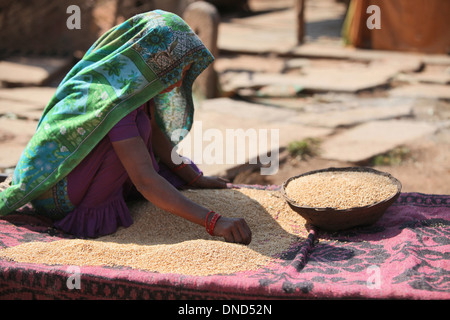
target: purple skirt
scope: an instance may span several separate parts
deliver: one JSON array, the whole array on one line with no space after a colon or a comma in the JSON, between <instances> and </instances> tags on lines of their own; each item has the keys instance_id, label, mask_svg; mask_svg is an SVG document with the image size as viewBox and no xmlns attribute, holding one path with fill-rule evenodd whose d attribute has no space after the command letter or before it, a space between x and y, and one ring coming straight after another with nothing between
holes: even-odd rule
<instances>
[{"instance_id":1,"label":"purple skirt","mask_svg":"<svg viewBox=\"0 0 450 320\"><path fill-rule=\"evenodd\" d=\"M55 222L54 226L58 229L81 238L94 238L113 233L120 227L127 227L133 224L133 220L129 210L126 201L141 196L128 179L122 186L118 186L117 191L110 194L105 201L94 205L86 205L85 203L77 206L63 218ZM181 188L187 184L184 181L174 174L165 166L160 166L159 174L163 177L170 183L177 188ZM100 196L98 198L103 198L107 190L105 188L92 191ZM199 172L198 167L192 164L193 168Z\"/></svg>"},{"instance_id":2,"label":"purple skirt","mask_svg":"<svg viewBox=\"0 0 450 320\"><path fill-rule=\"evenodd\" d=\"M81 177L70 175L64 179L54 187L51 190L49 198L43 198L32 201L32 203L37 212L54 220L54 227L64 232L80 238L94 238L113 233L120 227L127 227L132 225L133 221L126 202L138 198L143 198L132 184L125 171L120 172L120 168L116 168L115 175L126 176L124 183L112 184L107 184L111 177L111 175L103 171L95 176L95 180L91 185L88 191L77 205L72 203L69 190L76 188L76 184ZM164 165L159 165L158 173L176 188L181 188L186 186L186 182L172 172ZM202 172L193 162L191 165L198 173Z\"/></svg>"}]
</instances>

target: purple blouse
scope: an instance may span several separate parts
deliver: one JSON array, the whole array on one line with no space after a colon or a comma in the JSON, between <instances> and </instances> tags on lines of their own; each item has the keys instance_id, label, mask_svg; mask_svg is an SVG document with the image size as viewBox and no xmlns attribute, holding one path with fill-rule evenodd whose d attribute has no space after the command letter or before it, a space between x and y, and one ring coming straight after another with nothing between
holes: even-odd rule
<instances>
[{"instance_id":1,"label":"purple blouse","mask_svg":"<svg viewBox=\"0 0 450 320\"><path fill-rule=\"evenodd\" d=\"M116 124L109 133L91 152L67 177L67 188L68 198L75 208L62 219L55 223L55 227L79 237L97 237L115 232L119 226L127 227L131 225L133 221L125 201L125 195L132 189L132 184L127 173L112 146L112 142L141 136L148 148L155 170L175 187L182 187L186 183L173 173L163 164L158 164L154 156L151 144L151 125L149 116L146 110L146 105L143 105L136 110L132 112ZM194 169L200 172L196 166L192 165Z\"/></svg>"}]
</instances>

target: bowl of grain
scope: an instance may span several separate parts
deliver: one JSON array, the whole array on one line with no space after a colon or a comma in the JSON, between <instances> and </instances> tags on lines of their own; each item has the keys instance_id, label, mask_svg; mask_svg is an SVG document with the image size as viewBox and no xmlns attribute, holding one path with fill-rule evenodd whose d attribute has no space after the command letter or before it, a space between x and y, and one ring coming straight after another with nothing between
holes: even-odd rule
<instances>
[{"instance_id":1,"label":"bowl of grain","mask_svg":"<svg viewBox=\"0 0 450 320\"><path fill-rule=\"evenodd\" d=\"M282 185L281 192L291 209L298 213L309 223L326 231L338 231L355 227L371 225L380 219L389 206L393 204L400 194L402 186L400 182L388 173L365 167L347 167L345 168L329 168L307 172L287 179Z\"/></svg>"}]
</instances>

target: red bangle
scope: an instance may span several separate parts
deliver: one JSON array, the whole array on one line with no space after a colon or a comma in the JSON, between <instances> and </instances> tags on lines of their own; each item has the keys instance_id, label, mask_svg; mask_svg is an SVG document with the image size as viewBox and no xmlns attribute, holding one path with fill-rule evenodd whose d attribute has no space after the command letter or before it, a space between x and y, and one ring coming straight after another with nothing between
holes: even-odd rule
<instances>
[{"instance_id":1,"label":"red bangle","mask_svg":"<svg viewBox=\"0 0 450 320\"><path fill-rule=\"evenodd\" d=\"M208 228L207 224L208 218L211 213L215 213L215 212L211 210L211 211L208 212L205 219L205 228L208 232Z\"/></svg>"},{"instance_id":2,"label":"red bangle","mask_svg":"<svg viewBox=\"0 0 450 320\"><path fill-rule=\"evenodd\" d=\"M175 172L187 166L187 163L184 163L180 164L175 167L170 171Z\"/></svg>"},{"instance_id":3,"label":"red bangle","mask_svg":"<svg viewBox=\"0 0 450 320\"><path fill-rule=\"evenodd\" d=\"M190 185L190 186L198 180L203 174L201 171L192 181L187 184Z\"/></svg>"},{"instance_id":4,"label":"red bangle","mask_svg":"<svg viewBox=\"0 0 450 320\"><path fill-rule=\"evenodd\" d=\"M215 213L215 214L212 219L209 225L209 226L208 230L207 230L210 235L213 235L213 231L216 223L217 221L221 216L220 214Z\"/></svg>"}]
</instances>

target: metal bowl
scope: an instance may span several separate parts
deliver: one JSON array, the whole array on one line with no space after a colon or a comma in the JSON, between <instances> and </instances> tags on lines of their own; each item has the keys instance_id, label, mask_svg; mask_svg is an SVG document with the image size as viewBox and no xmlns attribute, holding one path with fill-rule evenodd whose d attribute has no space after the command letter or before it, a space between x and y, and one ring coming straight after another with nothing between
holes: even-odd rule
<instances>
[{"instance_id":1,"label":"metal bowl","mask_svg":"<svg viewBox=\"0 0 450 320\"><path fill-rule=\"evenodd\" d=\"M400 182L388 173L365 167L357 167L336 168L335 167L312 171L288 178L282 185L281 192L291 209L299 214L309 223L326 231L338 231L361 226L367 226L372 224L379 220L388 208L393 204L400 195L402 186ZM397 194L380 202L361 207L355 207L347 209L319 208L298 205L296 202L288 197L285 190L288 184L293 180L303 176L315 174L322 172L367 172L388 177L397 188Z\"/></svg>"}]
</instances>

